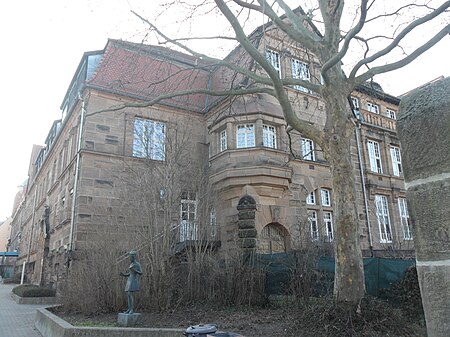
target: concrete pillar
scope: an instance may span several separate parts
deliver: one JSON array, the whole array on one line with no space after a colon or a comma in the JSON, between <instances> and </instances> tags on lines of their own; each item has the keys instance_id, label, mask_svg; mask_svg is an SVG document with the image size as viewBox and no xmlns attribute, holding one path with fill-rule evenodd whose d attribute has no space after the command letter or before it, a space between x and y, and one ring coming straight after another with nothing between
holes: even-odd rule
<instances>
[{"instance_id":1,"label":"concrete pillar","mask_svg":"<svg viewBox=\"0 0 450 337\"><path fill-rule=\"evenodd\" d=\"M428 333L428 337L445 337L450 336L450 77L421 88L402 98L399 110L399 116L397 126L402 148L402 154L408 207L412 224L416 253L417 268Z\"/></svg>"}]
</instances>

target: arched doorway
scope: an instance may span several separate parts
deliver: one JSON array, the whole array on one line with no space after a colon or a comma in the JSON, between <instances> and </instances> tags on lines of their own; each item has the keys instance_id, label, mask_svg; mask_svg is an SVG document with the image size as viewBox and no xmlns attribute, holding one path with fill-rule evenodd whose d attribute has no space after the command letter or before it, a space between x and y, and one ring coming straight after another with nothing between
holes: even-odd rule
<instances>
[{"instance_id":1,"label":"arched doorway","mask_svg":"<svg viewBox=\"0 0 450 337\"><path fill-rule=\"evenodd\" d=\"M267 254L287 252L288 248L288 232L285 227L278 223L270 223L264 227L259 236L258 252Z\"/></svg>"}]
</instances>

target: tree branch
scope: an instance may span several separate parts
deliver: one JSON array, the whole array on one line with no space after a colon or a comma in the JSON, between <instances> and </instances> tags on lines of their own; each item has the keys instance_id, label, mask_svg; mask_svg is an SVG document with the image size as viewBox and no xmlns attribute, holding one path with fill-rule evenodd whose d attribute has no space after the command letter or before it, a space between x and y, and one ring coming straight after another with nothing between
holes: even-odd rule
<instances>
[{"instance_id":1,"label":"tree branch","mask_svg":"<svg viewBox=\"0 0 450 337\"><path fill-rule=\"evenodd\" d=\"M253 72L248 69L241 67L227 61L211 57L201 53L195 51L183 44L177 41L170 38L162 32L154 25L146 19L141 16L132 10L131 12L140 19L144 22L148 24L152 29L168 43L170 43L182 49L192 55L201 59L215 64L218 66L223 66L246 76L247 76L256 82L268 85L272 84L271 80L265 77L259 76Z\"/></svg>"},{"instance_id":2,"label":"tree branch","mask_svg":"<svg viewBox=\"0 0 450 337\"><path fill-rule=\"evenodd\" d=\"M438 8L427 15L420 18L416 20L411 23L400 32L388 46L369 57L365 58L357 63L350 73L349 80L355 78L356 74L360 68L364 65L372 62L381 57L385 55L395 48L406 35L410 33L413 29L431 20L443 12L450 7L450 1L447 1Z\"/></svg>"},{"instance_id":3,"label":"tree branch","mask_svg":"<svg viewBox=\"0 0 450 337\"><path fill-rule=\"evenodd\" d=\"M343 45L338 54L337 54L327 61L322 67L322 73L324 73L332 67L342 60L342 58L346 55L351 40L360 32L364 25L367 15L367 0L361 0L361 12L359 20L356 26L351 29L345 37Z\"/></svg>"},{"instance_id":4,"label":"tree branch","mask_svg":"<svg viewBox=\"0 0 450 337\"><path fill-rule=\"evenodd\" d=\"M273 67L254 45L249 40L239 23L237 19L228 7L223 0L214 0L220 10L231 25L236 35L237 40L241 43L241 45L247 52L268 74L272 82L274 91L283 111L286 122L297 130L303 133L321 145L323 142L322 131L297 117L289 101L289 99L285 90L283 81L280 79L278 73Z\"/></svg>"},{"instance_id":5,"label":"tree branch","mask_svg":"<svg viewBox=\"0 0 450 337\"><path fill-rule=\"evenodd\" d=\"M91 113L86 114L86 117L94 115L105 112L118 111L123 109L132 107L135 108L143 108L147 107L152 106L161 102L161 101L181 96L191 95L198 94L202 94L214 96L240 96L252 94L265 93L275 97L275 93L273 89L265 87L255 87L253 88L240 89L232 90L227 90L221 91L206 89L193 89L180 91L161 95L151 100L138 103L126 103L109 107L110 108L95 111Z\"/></svg>"},{"instance_id":6,"label":"tree branch","mask_svg":"<svg viewBox=\"0 0 450 337\"><path fill-rule=\"evenodd\" d=\"M365 73L355 78L354 83L358 85L366 81L371 78L375 75L391 71L402 67L410 63L423 53L429 49L450 33L450 25L448 25L443 29L431 39L424 44L418 48L412 53L404 58L396 62L389 64L372 68Z\"/></svg>"},{"instance_id":7,"label":"tree branch","mask_svg":"<svg viewBox=\"0 0 450 337\"><path fill-rule=\"evenodd\" d=\"M257 5L247 3L241 0L233 0L236 4L259 12L270 18L275 25L295 41L300 43L308 49L316 50L317 46L316 45L320 40L319 36L312 33L305 27L301 23L298 16L281 0L274 0L278 2L285 12L287 17L291 20L293 26L288 25L281 19L267 2L266 0L258 0L261 6L255 6ZM282 5L282 4L284 4L284 9Z\"/></svg>"}]
</instances>

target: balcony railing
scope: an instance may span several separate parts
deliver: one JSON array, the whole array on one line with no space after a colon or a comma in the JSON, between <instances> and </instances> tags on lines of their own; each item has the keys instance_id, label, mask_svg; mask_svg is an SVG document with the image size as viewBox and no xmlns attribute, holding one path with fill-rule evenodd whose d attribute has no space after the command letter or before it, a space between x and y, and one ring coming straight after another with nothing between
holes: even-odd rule
<instances>
[{"instance_id":1,"label":"balcony railing","mask_svg":"<svg viewBox=\"0 0 450 337\"><path fill-rule=\"evenodd\" d=\"M396 130L396 120L394 119L389 118L389 117L378 114L364 110L360 110L361 113L363 118L363 122L375 126L391 130Z\"/></svg>"}]
</instances>

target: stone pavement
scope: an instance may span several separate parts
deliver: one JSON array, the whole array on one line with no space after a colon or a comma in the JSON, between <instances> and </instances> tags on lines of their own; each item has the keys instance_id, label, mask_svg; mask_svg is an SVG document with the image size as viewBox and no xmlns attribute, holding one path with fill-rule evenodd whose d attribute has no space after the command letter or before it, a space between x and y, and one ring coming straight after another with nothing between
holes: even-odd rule
<instances>
[{"instance_id":1,"label":"stone pavement","mask_svg":"<svg viewBox=\"0 0 450 337\"><path fill-rule=\"evenodd\" d=\"M4 284L0 283L0 337L42 337L40 333L34 328L35 309L49 306L47 305L39 305L17 304L11 297L11 290L17 285Z\"/></svg>"}]
</instances>

